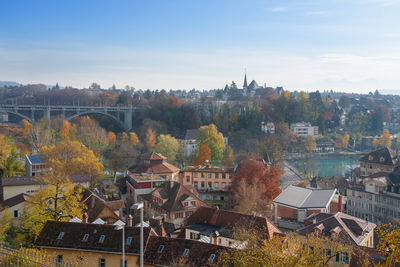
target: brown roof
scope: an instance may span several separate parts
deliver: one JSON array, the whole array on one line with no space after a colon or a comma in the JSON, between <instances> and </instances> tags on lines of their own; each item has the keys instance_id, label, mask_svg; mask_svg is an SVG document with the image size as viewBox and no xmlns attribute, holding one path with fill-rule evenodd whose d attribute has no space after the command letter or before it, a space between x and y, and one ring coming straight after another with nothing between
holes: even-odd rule
<instances>
[{"instance_id":1,"label":"brown roof","mask_svg":"<svg viewBox=\"0 0 400 267\"><path fill-rule=\"evenodd\" d=\"M105 218L101 218L101 219L109 221L113 221L122 220L119 216L115 214L114 203L112 203L111 207L109 206L109 202L115 202L113 201L106 201L102 199L94 193L88 189L87 189L82 192L82 197L81 201L86 205L86 209L85 210L88 215L88 222L92 222L99 218L101 214L104 210L108 210L109 217ZM121 205L120 201L115 203ZM123 201L121 199L122 203L123 205Z\"/></svg>"},{"instance_id":2,"label":"brown roof","mask_svg":"<svg viewBox=\"0 0 400 267\"><path fill-rule=\"evenodd\" d=\"M151 152L151 153L144 155L139 165L130 167L129 171L133 173L145 173L152 174L173 173L178 172L181 170L180 169L170 164L166 161L167 158L160 154L159 153Z\"/></svg>"},{"instance_id":3,"label":"brown roof","mask_svg":"<svg viewBox=\"0 0 400 267\"><path fill-rule=\"evenodd\" d=\"M150 152L150 153L145 154L142 159L143 160L165 160L168 158L159 153L154 152Z\"/></svg>"},{"instance_id":4,"label":"brown roof","mask_svg":"<svg viewBox=\"0 0 400 267\"><path fill-rule=\"evenodd\" d=\"M29 195L22 193L21 193L4 201L0 203L0 211L2 211L6 208L8 207L9 208L19 204L28 200L29 196Z\"/></svg>"},{"instance_id":5,"label":"brown roof","mask_svg":"<svg viewBox=\"0 0 400 267\"><path fill-rule=\"evenodd\" d=\"M47 221L36 241L35 246L44 248L48 247L78 250L95 251L101 251L113 253L121 253L122 247L122 235L120 230L115 230L115 225L105 224L92 224L67 222ZM125 238L132 237L132 244L126 244L125 250L127 254L139 254L140 248L140 227L125 227ZM144 244L148 243L149 236L155 234L150 228L146 227L144 229ZM98 241L101 235L105 236L103 244ZM89 235L87 241L82 241L85 234ZM65 232L62 238L58 239L60 232Z\"/></svg>"},{"instance_id":6,"label":"brown roof","mask_svg":"<svg viewBox=\"0 0 400 267\"><path fill-rule=\"evenodd\" d=\"M225 247L197 241L185 239L179 239L156 236L151 236L145 250L144 261L149 264L153 264L157 266L172 266L174 262L182 258L185 262L185 266L215 266L218 260L218 257L220 253L231 249ZM187 250L187 255L183 255L185 250ZM210 260L214 257L213 261Z\"/></svg>"},{"instance_id":7,"label":"brown roof","mask_svg":"<svg viewBox=\"0 0 400 267\"><path fill-rule=\"evenodd\" d=\"M396 152L388 147L386 147L381 149L373 151L367 154L361 156L360 160L361 162L372 163L382 164L392 166L396 165L396 164L398 160L398 156Z\"/></svg>"},{"instance_id":8,"label":"brown roof","mask_svg":"<svg viewBox=\"0 0 400 267\"><path fill-rule=\"evenodd\" d=\"M172 181L166 181L159 187L149 194L143 195L143 198L151 202L152 202L152 195L157 191L163 199L167 200L159 207L168 212L173 211L179 211L185 209L181 202L187 198L191 197L197 200L197 207L202 206L208 206L198 198L198 193L192 185L183 185L179 183ZM159 204L155 202L152 203L158 206Z\"/></svg>"},{"instance_id":9,"label":"brown roof","mask_svg":"<svg viewBox=\"0 0 400 267\"><path fill-rule=\"evenodd\" d=\"M36 178L38 177L28 176L18 176L16 177L6 177L2 178L2 185L5 186L19 186L34 185L38 185L42 183ZM90 182L90 175L88 174L78 174L76 175L72 175L70 176L70 180L74 183L83 183Z\"/></svg>"},{"instance_id":10,"label":"brown roof","mask_svg":"<svg viewBox=\"0 0 400 267\"><path fill-rule=\"evenodd\" d=\"M121 199L122 200L117 200L107 201L105 202L107 206L111 208L111 209L115 211L120 209L124 209L125 208L125 204L123 200Z\"/></svg>"},{"instance_id":11,"label":"brown roof","mask_svg":"<svg viewBox=\"0 0 400 267\"><path fill-rule=\"evenodd\" d=\"M164 236L171 237L171 235L179 228L174 223L164 221L162 218L152 218L144 217L144 222L145 222L150 225L151 228L160 236ZM133 215L134 211L132 211L132 221L133 225L138 225L140 222L140 216L134 214Z\"/></svg>"},{"instance_id":12,"label":"brown roof","mask_svg":"<svg viewBox=\"0 0 400 267\"><path fill-rule=\"evenodd\" d=\"M309 234L314 232L315 228L319 225L323 225L323 229L322 231L324 235L330 236L331 231L337 227L341 228L340 235L345 241L350 240L357 245L361 244L367 236L366 233L369 233L375 229L376 224L363 220L341 212L337 212L336 214L329 214L330 216L324 214L312 215L307 218L306 222L313 222L313 223L299 230L298 229L298 233L304 235Z\"/></svg>"},{"instance_id":13,"label":"brown roof","mask_svg":"<svg viewBox=\"0 0 400 267\"><path fill-rule=\"evenodd\" d=\"M218 209L213 208L209 207L200 207L188 218L185 224L185 227L190 225L199 224L208 224L223 227L229 228L230 227L241 226L241 224L245 224L252 223L256 227L261 230L261 229L265 230L266 238L270 238L277 234L282 234L282 232L265 217L249 215L236 212ZM183 237L184 233L184 229L179 236Z\"/></svg>"}]
</instances>

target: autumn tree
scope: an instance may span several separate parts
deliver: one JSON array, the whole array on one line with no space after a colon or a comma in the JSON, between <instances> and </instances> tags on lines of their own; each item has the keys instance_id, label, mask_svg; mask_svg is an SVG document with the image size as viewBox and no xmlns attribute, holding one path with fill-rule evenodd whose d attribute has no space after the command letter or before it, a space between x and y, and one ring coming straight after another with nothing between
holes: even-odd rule
<instances>
[{"instance_id":1,"label":"autumn tree","mask_svg":"<svg viewBox=\"0 0 400 267\"><path fill-rule=\"evenodd\" d=\"M28 131L29 132L28 139L33 151L37 152L38 151L44 146L46 146L54 143L55 139L54 135L52 131L51 122L44 120L40 120L34 124Z\"/></svg>"},{"instance_id":2,"label":"autumn tree","mask_svg":"<svg viewBox=\"0 0 400 267\"><path fill-rule=\"evenodd\" d=\"M12 227L11 222L12 224L12 218L11 211L6 207L2 212L1 216L0 217L0 242L4 244L6 242L6 238L8 230Z\"/></svg>"},{"instance_id":3,"label":"autumn tree","mask_svg":"<svg viewBox=\"0 0 400 267\"><path fill-rule=\"evenodd\" d=\"M232 148L229 146L225 149L222 162L223 166L232 168L233 167L235 166L235 159Z\"/></svg>"},{"instance_id":4,"label":"autumn tree","mask_svg":"<svg viewBox=\"0 0 400 267\"><path fill-rule=\"evenodd\" d=\"M124 143L128 143L129 139L128 134L124 132L121 134L121 142Z\"/></svg>"},{"instance_id":5,"label":"autumn tree","mask_svg":"<svg viewBox=\"0 0 400 267\"><path fill-rule=\"evenodd\" d=\"M107 137L108 141L108 145L110 146L114 146L116 142L116 135L112 132L108 132Z\"/></svg>"},{"instance_id":6,"label":"autumn tree","mask_svg":"<svg viewBox=\"0 0 400 267\"><path fill-rule=\"evenodd\" d=\"M150 151L153 149L156 144L156 135L154 131L150 128L148 128L146 132L146 134L145 141L147 150Z\"/></svg>"},{"instance_id":7,"label":"autumn tree","mask_svg":"<svg viewBox=\"0 0 400 267\"><path fill-rule=\"evenodd\" d=\"M161 134L158 138L158 143L154 146L154 151L160 153L169 159L167 161L173 164L177 164L176 159L179 148L179 144L177 140L175 138L168 134L168 135Z\"/></svg>"},{"instance_id":8,"label":"autumn tree","mask_svg":"<svg viewBox=\"0 0 400 267\"><path fill-rule=\"evenodd\" d=\"M377 248L379 252L385 256L385 266L397 266L400 262L400 228L399 219L395 223L383 224L377 228L377 234L379 242Z\"/></svg>"},{"instance_id":9,"label":"autumn tree","mask_svg":"<svg viewBox=\"0 0 400 267\"><path fill-rule=\"evenodd\" d=\"M94 119L93 119L88 116L76 117L73 122L75 126L76 130L76 140L82 143L95 153L96 156L100 156L102 152L106 147L108 143L108 136L106 130L100 126L98 122Z\"/></svg>"},{"instance_id":10,"label":"autumn tree","mask_svg":"<svg viewBox=\"0 0 400 267\"><path fill-rule=\"evenodd\" d=\"M193 161L193 165L199 165L201 166L212 163L211 162L211 151L207 144L202 144L197 152L197 158Z\"/></svg>"},{"instance_id":11,"label":"autumn tree","mask_svg":"<svg viewBox=\"0 0 400 267\"><path fill-rule=\"evenodd\" d=\"M13 176L17 173L19 172L23 172L23 166L19 159L17 147L12 139L0 134L0 167L1 175L5 177L9 177Z\"/></svg>"},{"instance_id":12,"label":"autumn tree","mask_svg":"<svg viewBox=\"0 0 400 267\"><path fill-rule=\"evenodd\" d=\"M379 141L377 137L374 137L373 141L372 142L372 146L375 148L379 146Z\"/></svg>"},{"instance_id":13,"label":"autumn tree","mask_svg":"<svg viewBox=\"0 0 400 267\"><path fill-rule=\"evenodd\" d=\"M390 133L388 129L384 129L381 137L379 141L380 145L384 147L391 147L392 141Z\"/></svg>"},{"instance_id":14,"label":"autumn tree","mask_svg":"<svg viewBox=\"0 0 400 267\"><path fill-rule=\"evenodd\" d=\"M59 135L62 140L74 140L75 138L76 133L76 129L74 125L70 125L72 124L68 121L63 121L62 125L59 132Z\"/></svg>"},{"instance_id":15,"label":"autumn tree","mask_svg":"<svg viewBox=\"0 0 400 267\"><path fill-rule=\"evenodd\" d=\"M123 172L127 170L131 166L136 164L139 156L139 152L130 145L127 145L122 143L118 143L118 144L111 148L105 151L103 155L105 168L113 174L115 180L117 172Z\"/></svg>"},{"instance_id":16,"label":"autumn tree","mask_svg":"<svg viewBox=\"0 0 400 267\"><path fill-rule=\"evenodd\" d=\"M198 149L200 149L201 145L206 144L210 148L211 152L211 159L214 165L219 165L221 162L223 154L224 148L225 148L223 135L222 134L218 132L218 130L214 124L211 124L207 126L203 126L199 128L199 135L197 141L198 145Z\"/></svg>"},{"instance_id":17,"label":"autumn tree","mask_svg":"<svg viewBox=\"0 0 400 267\"><path fill-rule=\"evenodd\" d=\"M300 150L309 153L315 150L316 150L316 142L314 137L312 136L307 136L303 137L299 137L297 140L297 145L299 149Z\"/></svg>"},{"instance_id":18,"label":"autumn tree","mask_svg":"<svg viewBox=\"0 0 400 267\"><path fill-rule=\"evenodd\" d=\"M136 133L134 132L130 132L129 135L129 141L131 145L136 146L140 145L140 141Z\"/></svg>"}]
</instances>

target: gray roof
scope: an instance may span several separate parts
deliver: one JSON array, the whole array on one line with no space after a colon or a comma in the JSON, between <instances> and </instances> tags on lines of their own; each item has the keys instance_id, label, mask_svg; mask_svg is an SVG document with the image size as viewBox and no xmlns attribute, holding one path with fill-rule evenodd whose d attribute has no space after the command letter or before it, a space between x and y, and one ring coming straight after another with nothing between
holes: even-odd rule
<instances>
[{"instance_id":1,"label":"gray roof","mask_svg":"<svg viewBox=\"0 0 400 267\"><path fill-rule=\"evenodd\" d=\"M274 203L275 203L302 209L311 208L325 208L329 203L336 192L336 189L329 190L311 189L294 186L290 185L277 197L274 199Z\"/></svg>"},{"instance_id":2,"label":"gray roof","mask_svg":"<svg viewBox=\"0 0 400 267\"><path fill-rule=\"evenodd\" d=\"M39 154L28 154L30 155L26 155L31 164L41 164L45 163L45 159L43 155Z\"/></svg>"},{"instance_id":3,"label":"gray roof","mask_svg":"<svg viewBox=\"0 0 400 267\"><path fill-rule=\"evenodd\" d=\"M194 140L198 138L199 134L199 130L197 129L188 129L187 131L186 129L185 140Z\"/></svg>"}]
</instances>

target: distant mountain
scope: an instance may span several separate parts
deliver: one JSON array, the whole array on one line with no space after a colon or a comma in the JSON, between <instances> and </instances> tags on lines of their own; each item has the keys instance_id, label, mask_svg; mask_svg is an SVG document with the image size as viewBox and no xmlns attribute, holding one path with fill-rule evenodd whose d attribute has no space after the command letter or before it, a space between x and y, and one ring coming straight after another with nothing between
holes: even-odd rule
<instances>
[{"instance_id":1,"label":"distant mountain","mask_svg":"<svg viewBox=\"0 0 400 267\"><path fill-rule=\"evenodd\" d=\"M0 81L0 87L7 86L19 86L22 85L18 83L13 81Z\"/></svg>"}]
</instances>

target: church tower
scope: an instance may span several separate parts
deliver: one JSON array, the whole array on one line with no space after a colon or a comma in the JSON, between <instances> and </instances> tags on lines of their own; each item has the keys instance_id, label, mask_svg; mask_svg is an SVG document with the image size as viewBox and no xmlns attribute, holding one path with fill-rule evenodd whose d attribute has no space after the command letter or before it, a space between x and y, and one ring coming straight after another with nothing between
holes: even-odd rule
<instances>
[{"instance_id":1,"label":"church tower","mask_svg":"<svg viewBox=\"0 0 400 267\"><path fill-rule=\"evenodd\" d=\"M243 85L243 89L247 89L248 86L247 81L247 76L245 71L244 83Z\"/></svg>"}]
</instances>

